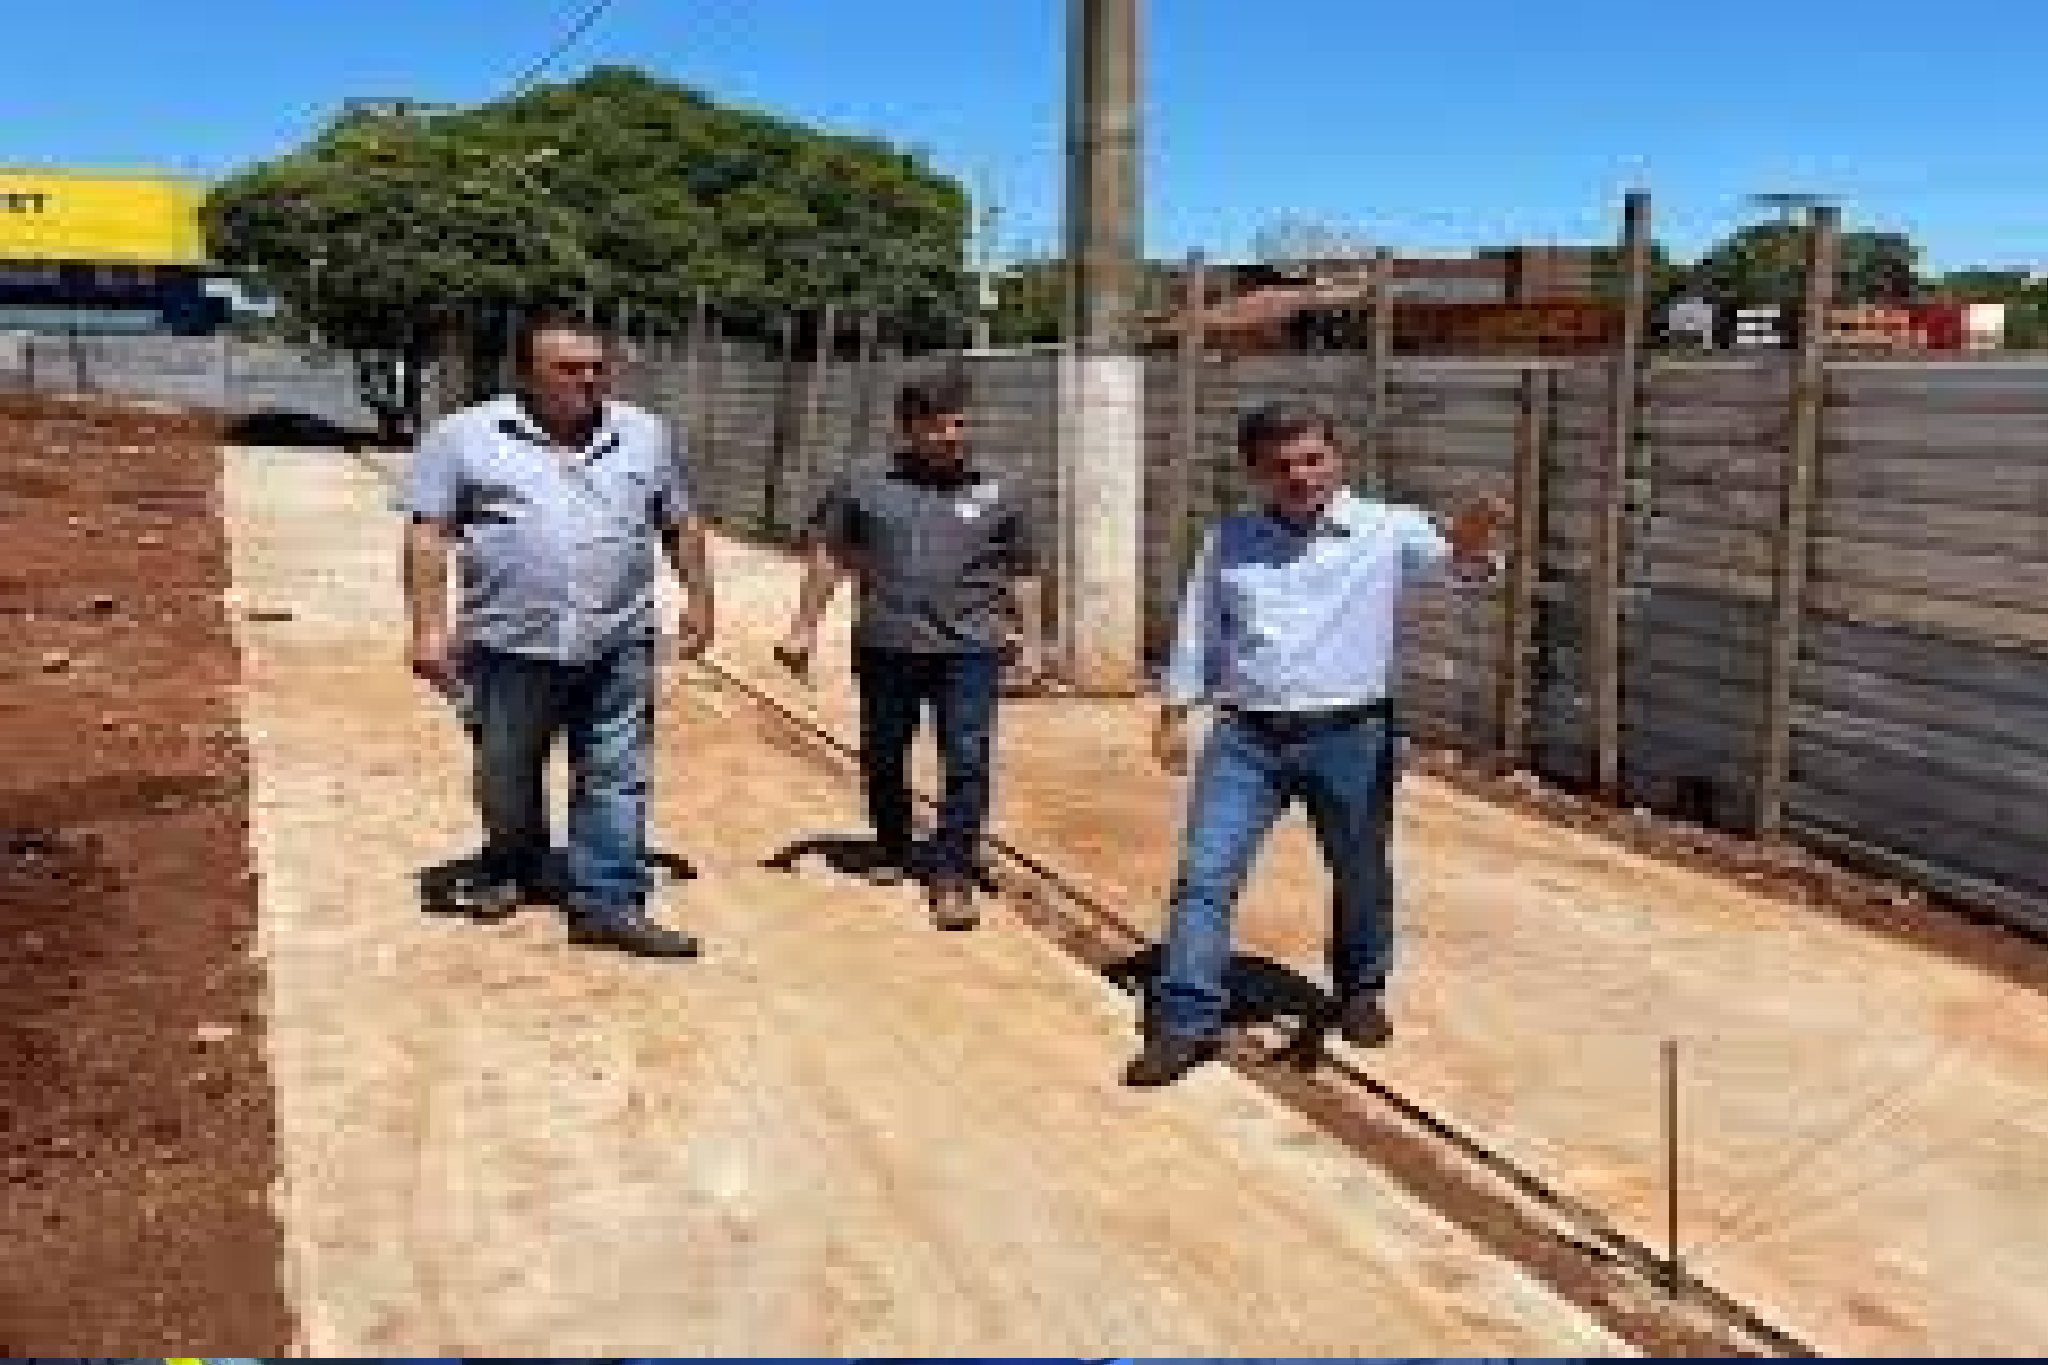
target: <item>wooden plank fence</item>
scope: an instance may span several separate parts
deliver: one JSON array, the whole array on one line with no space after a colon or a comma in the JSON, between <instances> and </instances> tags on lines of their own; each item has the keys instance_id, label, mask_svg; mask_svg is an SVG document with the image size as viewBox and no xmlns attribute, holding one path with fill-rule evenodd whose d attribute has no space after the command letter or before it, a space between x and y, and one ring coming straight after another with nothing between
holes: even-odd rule
<instances>
[{"instance_id":1,"label":"wooden plank fence","mask_svg":"<svg viewBox=\"0 0 2048 1365\"><path fill-rule=\"evenodd\" d=\"M1614 797L1734 829L1755 829L1772 757L1773 644L1796 622L1781 727L1784 832L2029 925L2048 929L2048 601L2048 361L1825 361L1816 409L1807 516L1785 517L1797 420L1794 357L1647 360L1634 380L1624 457L1616 465L1614 360L1448 359L1335 354L1227 359L1186 349L1147 361L1145 622L1154 656L1167 641L1182 570L1205 525L1249 494L1231 439L1235 416L1256 402L1295 396L1328 408L1354 451L1373 450L1391 498L1442 510L1483 489L1513 496L1524 510L1515 572L1494 592L1428 591L1411 605L1402 689L1410 729L1427 744L1514 755L1538 773L1591 790L1601 785L1599 589L1604 537L1615 537L1618 701ZM836 358L717 359L704 366L708 409L695 476L703 501L739 532L787 536L831 475L886 452L895 385L963 363L973 387L978 458L1028 489L1051 548L1057 504L1057 359L1047 355ZM674 416L685 411L688 355L633 366L628 392ZM1776 610L1788 554L1804 569L1786 616Z\"/></svg>"}]
</instances>

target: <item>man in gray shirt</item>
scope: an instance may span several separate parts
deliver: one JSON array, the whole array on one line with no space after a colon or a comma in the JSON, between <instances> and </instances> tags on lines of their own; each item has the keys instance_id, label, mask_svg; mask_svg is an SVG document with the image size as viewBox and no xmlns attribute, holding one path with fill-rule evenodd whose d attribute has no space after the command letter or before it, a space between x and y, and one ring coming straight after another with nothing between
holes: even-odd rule
<instances>
[{"instance_id":1,"label":"man in gray shirt","mask_svg":"<svg viewBox=\"0 0 2048 1365\"><path fill-rule=\"evenodd\" d=\"M405 576L412 626L411 669L465 706L477 750L476 792L487 839L474 876L457 889L460 906L485 919L511 914L533 891L550 847L544 780L546 758L558 733L565 737L571 772L567 883L572 941L656 957L695 956L696 939L646 918L645 819L655 686L654 540L659 539L686 590L677 643L684 658L699 655L712 639L713 603L703 528L691 511L668 425L650 413L609 399L609 358L601 338L572 318L541 316L527 321L516 339L519 391L453 414L428 431L415 454L404 499L411 520L405 544ZM447 563L452 545L459 550L461 606L456 623L449 619Z\"/></svg>"},{"instance_id":2,"label":"man in gray shirt","mask_svg":"<svg viewBox=\"0 0 2048 1365\"><path fill-rule=\"evenodd\" d=\"M1012 620L1018 628L1017 674L1029 679L1042 672L1042 604L1029 519L1021 491L991 477L967 460L966 386L957 379L906 385L896 407L904 445L889 466L845 477L826 495L812 519L807 570L795 621L776 654L799 674L808 670L820 618L843 576L857 576L860 595L854 642L861 717L861 756L868 808L879 846L875 880L895 883L911 869L912 808L907 756L927 702L935 712L945 792L930 861L928 885L934 923L945 929L971 929L978 921L972 898L974 859L991 802L990 758L1003 663Z\"/></svg>"}]
</instances>

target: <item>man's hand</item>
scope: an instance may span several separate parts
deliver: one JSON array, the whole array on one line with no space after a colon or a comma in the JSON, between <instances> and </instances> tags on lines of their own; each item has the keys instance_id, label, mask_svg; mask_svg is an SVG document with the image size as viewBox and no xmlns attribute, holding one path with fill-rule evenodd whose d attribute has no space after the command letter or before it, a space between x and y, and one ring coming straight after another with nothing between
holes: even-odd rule
<instances>
[{"instance_id":1,"label":"man's hand","mask_svg":"<svg viewBox=\"0 0 2048 1365\"><path fill-rule=\"evenodd\" d=\"M1152 739L1153 755L1162 769L1175 776L1186 776L1190 766L1190 747L1188 733L1188 711L1184 708L1169 706L1162 708L1155 723Z\"/></svg>"},{"instance_id":2,"label":"man's hand","mask_svg":"<svg viewBox=\"0 0 2048 1365\"><path fill-rule=\"evenodd\" d=\"M444 691L456 685L458 674L451 635L444 626L424 626L414 629L409 652L409 666L414 675Z\"/></svg>"},{"instance_id":3,"label":"man's hand","mask_svg":"<svg viewBox=\"0 0 2048 1365\"><path fill-rule=\"evenodd\" d=\"M679 620L677 632L677 650L680 658L694 660L705 654L712 644L715 634L713 613L707 604L694 603L684 609Z\"/></svg>"},{"instance_id":4,"label":"man's hand","mask_svg":"<svg viewBox=\"0 0 2048 1365\"><path fill-rule=\"evenodd\" d=\"M1501 533L1514 519L1512 504L1498 494L1486 494L1465 505L1454 516L1446 534L1455 562L1466 567L1490 566L1500 546Z\"/></svg>"},{"instance_id":5,"label":"man's hand","mask_svg":"<svg viewBox=\"0 0 2048 1365\"><path fill-rule=\"evenodd\" d=\"M773 656L779 664L804 683L810 682L810 669L815 650L815 637L799 629L793 629L772 650Z\"/></svg>"}]
</instances>

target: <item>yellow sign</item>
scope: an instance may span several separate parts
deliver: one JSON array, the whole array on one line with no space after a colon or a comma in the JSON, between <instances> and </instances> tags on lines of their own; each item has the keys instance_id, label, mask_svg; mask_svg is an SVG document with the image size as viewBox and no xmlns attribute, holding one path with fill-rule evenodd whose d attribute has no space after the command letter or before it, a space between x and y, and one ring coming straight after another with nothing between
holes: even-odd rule
<instances>
[{"instance_id":1,"label":"yellow sign","mask_svg":"<svg viewBox=\"0 0 2048 1365\"><path fill-rule=\"evenodd\" d=\"M206 254L198 212L204 194L199 186L173 177L104 175L62 171L0 170L0 260L169 265L203 264Z\"/></svg>"}]
</instances>

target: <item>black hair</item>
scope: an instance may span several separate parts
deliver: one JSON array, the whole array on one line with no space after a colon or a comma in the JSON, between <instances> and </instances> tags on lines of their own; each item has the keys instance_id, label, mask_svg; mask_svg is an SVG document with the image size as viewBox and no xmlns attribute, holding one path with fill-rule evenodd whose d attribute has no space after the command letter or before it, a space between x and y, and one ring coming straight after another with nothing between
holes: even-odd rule
<instances>
[{"instance_id":1,"label":"black hair","mask_svg":"<svg viewBox=\"0 0 2048 1365\"><path fill-rule=\"evenodd\" d=\"M1273 447L1311 434L1320 436L1335 446L1338 438L1334 418L1325 410L1312 404L1296 400L1281 400L1261 405L1244 414L1239 421L1237 441L1240 454L1248 463Z\"/></svg>"},{"instance_id":2,"label":"black hair","mask_svg":"<svg viewBox=\"0 0 2048 1365\"><path fill-rule=\"evenodd\" d=\"M933 417L966 413L969 408L969 389L965 375L954 372L935 379L915 381L903 385L897 397L896 414L898 422L905 425Z\"/></svg>"},{"instance_id":3,"label":"black hair","mask_svg":"<svg viewBox=\"0 0 2048 1365\"><path fill-rule=\"evenodd\" d=\"M604 339L604 331L578 313L558 306L544 306L522 314L518 318L511 339L512 355L516 368L522 373L530 369L538 336L545 332L565 332L588 338Z\"/></svg>"}]
</instances>

